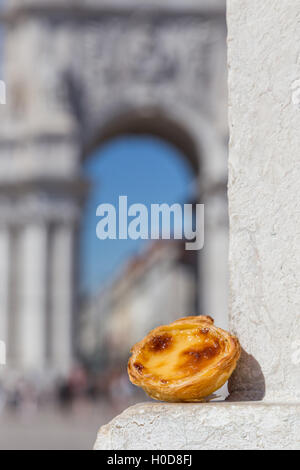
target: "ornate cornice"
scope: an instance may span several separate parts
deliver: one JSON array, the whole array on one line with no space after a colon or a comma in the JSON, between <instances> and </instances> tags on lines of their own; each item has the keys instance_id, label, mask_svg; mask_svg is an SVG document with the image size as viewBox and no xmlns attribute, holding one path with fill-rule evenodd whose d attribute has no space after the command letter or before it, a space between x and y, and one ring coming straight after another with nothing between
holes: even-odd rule
<instances>
[{"instance_id":1,"label":"ornate cornice","mask_svg":"<svg viewBox=\"0 0 300 470\"><path fill-rule=\"evenodd\" d=\"M79 201L84 200L89 188L89 182L82 179L65 179L61 178L59 179L51 180L44 179L24 181L18 181L13 183L7 182L0 182L0 197L3 195L17 197L23 197L32 194L45 194L51 197L53 196L64 197L70 197L79 200Z\"/></svg>"},{"instance_id":2,"label":"ornate cornice","mask_svg":"<svg viewBox=\"0 0 300 470\"><path fill-rule=\"evenodd\" d=\"M11 198L7 196L0 196L0 226L4 226L8 227L13 226L17 226L32 223L64 223L77 225L80 220L81 214L81 206L71 199L50 198L43 194L36 194L34 195L28 195L22 198Z\"/></svg>"},{"instance_id":3,"label":"ornate cornice","mask_svg":"<svg viewBox=\"0 0 300 470\"><path fill-rule=\"evenodd\" d=\"M95 20L98 16L102 16L106 14L140 14L179 15L191 14L196 15L220 15L224 16L226 7L225 0L164 0L163 2L156 0L125 0L57 0L50 1L32 0L10 0L4 18L8 21L14 21L24 15L47 15L48 17L52 15L63 14L68 17L80 17L81 20L91 17Z\"/></svg>"}]
</instances>

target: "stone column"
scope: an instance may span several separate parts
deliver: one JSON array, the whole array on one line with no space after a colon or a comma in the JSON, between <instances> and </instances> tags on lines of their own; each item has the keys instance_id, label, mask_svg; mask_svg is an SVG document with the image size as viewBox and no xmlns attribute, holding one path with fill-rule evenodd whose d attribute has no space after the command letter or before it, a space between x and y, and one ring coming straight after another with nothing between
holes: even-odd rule
<instances>
[{"instance_id":1,"label":"stone column","mask_svg":"<svg viewBox=\"0 0 300 470\"><path fill-rule=\"evenodd\" d=\"M51 364L54 370L65 375L70 369L72 359L73 325L73 272L74 256L73 252L74 248L74 225L61 222L63 223L55 225L51 234L51 258L50 263L51 275L50 279L51 289L50 295L51 301L51 310L50 314L51 334L50 338Z\"/></svg>"},{"instance_id":2,"label":"stone column","mask_svg":"<svg viewBox=\"0 0 300 470\"><path fill-rule=\"evenodd\" d=\"M46 226L42 223L38 223L31 222L24 226L20 234L19 263L19 295L18 310L19 326L18 330L19 336L18 340L19 362L24 371L43 371L45 366L46 352L46 320L47 264L47 233Z\"/></svg>"},{"instance_id":3,"label":"stone column","mask_svg":"<svg viewBox=\"0 0 300 470\"><path fill-rule=\"evenodd\" d=\"M9 305L10 263L10 237L9 230L6 226L1 226L0 229L0 340L7 342L8 331L9 311Z\"/></svg>"},{"instance_id":4,"label":"stone column","mask_svg":"<svg viewBox=\"0 0 300 470\"><path fill-rule=\"evenodd\" d=\"M229 187L230 217L230 264L231 278L230 323L232 331L239 337L244 352L230 384L230 390L234 399L300 400L300 367L299 355L300 343L300 161L299 157L300 141L299 123L300 119L300 30L299 26L300 2L293 0L228 0L229 107L230 129Z\"/></svg>"},{"instance_id":5,"label":"stone column","mask_svg":"<svg viewBox=\"0 0 300 470\"><path fill-rule=\"evenodd\" d=\"M228 245L227 201L223 192L219 191L207 198L205 202L205 245L199 256L201 275L200 274L201 287L199 290L200 301L199 302L202 307L202 313L205 312L213 317L216 325L221 328L228 329L228 265L227 261Z\"/></svg>"}]
</instances>

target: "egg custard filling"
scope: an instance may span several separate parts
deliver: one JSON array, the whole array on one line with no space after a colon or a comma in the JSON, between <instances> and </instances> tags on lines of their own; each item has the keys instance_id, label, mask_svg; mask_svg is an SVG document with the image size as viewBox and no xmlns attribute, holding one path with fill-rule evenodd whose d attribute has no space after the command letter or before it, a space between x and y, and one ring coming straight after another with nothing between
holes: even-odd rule
<instances>
[{"instance_id":1,"label":"egg custard filling","mask_svg":"<svg viewBox=\"0 0 300 470\"><path fill-rule=\"evenodd\" d=\"M140 386L153 398L165 401L201 401L223 385L228 379L235 367L240 354L240 347L237 339L225 331L215 327L211 318L204 316L197 317L187 317L176 321L169 325L159 327L152 331L139 343L132 348L132 355L128 364L128 371L130 379L134 384Z\"/></svg>"}]
</instances>

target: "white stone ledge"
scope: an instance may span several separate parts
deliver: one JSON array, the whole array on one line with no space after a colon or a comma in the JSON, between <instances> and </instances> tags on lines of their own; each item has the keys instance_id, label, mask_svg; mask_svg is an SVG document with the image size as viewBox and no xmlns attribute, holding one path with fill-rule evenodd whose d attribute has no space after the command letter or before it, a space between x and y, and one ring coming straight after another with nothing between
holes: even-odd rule
<instances>
[{"instance_id":1,"label":"white stone ledge","mask_svg":"<svg viewBox=\"0 0 300 470\"><path fill-rule=\"evenodd\" d=\"M142 403L131 407L115 418L108 424L100 428L95 445L95 450L161 450L191 450L195 449L202 450L235 449L239 450L250 449L300 449L300 439L299 435L300 423L300 404L288 404L256 402L235 403L222 402L218 403L184 404Z\"/></svg>"}]
</instances>

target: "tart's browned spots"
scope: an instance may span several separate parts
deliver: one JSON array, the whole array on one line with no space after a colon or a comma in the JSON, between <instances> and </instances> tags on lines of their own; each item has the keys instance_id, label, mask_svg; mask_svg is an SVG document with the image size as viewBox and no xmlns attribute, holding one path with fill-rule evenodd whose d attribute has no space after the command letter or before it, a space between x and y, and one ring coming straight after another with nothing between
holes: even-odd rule
<instances>
[{"instance_id":1,"label":"tart's browned spots","mask_svg":"<svg viewBox=\"0 0 300 470\"><path fill-rule=\"evenodd\" d=\"M161 335L157 335L153 337L149 343L149 348L151 351L158 352L163 351L170 347L170 346L172 342L172 336L167 334L163 334Z\"/></svg>"},{"instance_id":2,"label":"tart's browned spots","mask_svg":"<svg viewBox=\"0 0 300 470\"><path fill-rule=\"evenodd\" d=\"M179 366L182 367L192 369L198 369L206 362L212 359L219 354L220 348L220 344L216 342L209 346L205 347L204 349L200 349L194 348L186 350L181 353L184 358L184 362Z\"/></svg>"},{"instance_id":3,"label":"tart's browned spots","mask_svg":"<svg viewBox=\"0 0 300 470\"><path fill-rule=\"evenodd\" d=\"M160 379L160 382L163 384L167 384L168 382L168 381L164 379Z\"/></svg>"},{"instance_id":4,"label":"tart's browned spots","mask_svg":"<svg viewBox=\"0 0 300 470\"><path fill-rule=\"evenodd\" d=\"M211 316L207 315L203 318L209 319L207 320L210 321L212 323L214 323L214 320Z\"/></svg>"},{"instance_id":5,"label":"tart's browned spots","mask_svg":"<svg viewBox=\"0 0 300 470\"><path fill-rule=\"evenodd\" d=\"M207 334L209 332L209 328L203 328L199 330L201 331L200 332L203 334Z\"/></svg>"},{"instance_id":6,"label":"tart's browned spots","mask_svg":"<svg viewBox=\"0 0 300 470\"><path fill-rule=\"evenodd\" d=\"M136 370L140 373L142 373L144 369L144 366L141 364L137 362L136 362L132 365L134 365L135 369L138 369Z\"/></svg>"}]
</instances>

